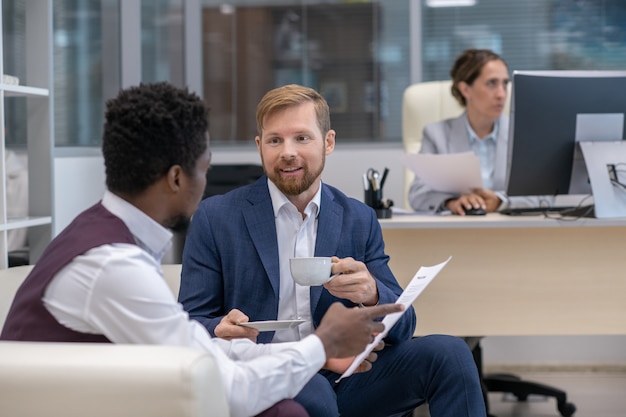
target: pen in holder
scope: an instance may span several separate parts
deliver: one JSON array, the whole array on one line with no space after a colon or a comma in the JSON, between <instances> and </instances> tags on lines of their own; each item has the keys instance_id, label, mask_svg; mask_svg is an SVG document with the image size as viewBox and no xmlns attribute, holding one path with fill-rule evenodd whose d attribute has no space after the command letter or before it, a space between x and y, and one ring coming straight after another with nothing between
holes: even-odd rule
<instances>
[{"instance_id":1,"label":"pen in holder","mask_svg":"<svg viewBox=\"0 0 626 417\"><path fill-rule=\"evenodd\" d=\"M381 177L375 169L370 168L363 176L364 196L364 200L365 204L375 209L377 218L391 218L392 216L391 206L393 205L393 201L387 199L383 199L383 186L389 171L386 167Z\"/></svg>"}]
</instances>

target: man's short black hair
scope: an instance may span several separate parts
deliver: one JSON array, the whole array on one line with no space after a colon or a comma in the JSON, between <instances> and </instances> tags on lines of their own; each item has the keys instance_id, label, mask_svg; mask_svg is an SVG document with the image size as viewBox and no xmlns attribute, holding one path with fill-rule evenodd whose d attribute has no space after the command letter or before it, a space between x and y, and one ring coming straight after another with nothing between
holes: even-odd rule
<instances>
[{"instance_id":1,"label":"man's short black hair","mask_svg":"<svg viewBox=\"0 0 626 417\"><path fill-rule=\"evenodd\" d=\"M190 92L185 88L179 88L165 82L142 84L122 90L117 97L107 101L102 147L106 171L106 184L109 191L129 195L136 195L142 192L164 175L174 165L180 165L186 173L191 174L197 161L207 148L208 111L203 101L195 94Z\"/></svg>"}]
</instances>

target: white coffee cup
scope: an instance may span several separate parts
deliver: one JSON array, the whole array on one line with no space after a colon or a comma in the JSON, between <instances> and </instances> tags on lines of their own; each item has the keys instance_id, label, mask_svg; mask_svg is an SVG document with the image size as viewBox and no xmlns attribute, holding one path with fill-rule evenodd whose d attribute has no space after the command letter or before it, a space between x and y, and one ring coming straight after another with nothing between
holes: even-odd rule
<instances>
[{"instance_id":1,"label":"white coffee cup","mask_svg":"<svg viewBox=\"0 0 626 417\"><path fill-rule=\"evenodd\" d=\"M322 285L331 278L331 271L332 265L330 257L299 257L290 259L290 268L293 280L298 284L304 286L311 286Z\"/></svg>"}]
</instances>

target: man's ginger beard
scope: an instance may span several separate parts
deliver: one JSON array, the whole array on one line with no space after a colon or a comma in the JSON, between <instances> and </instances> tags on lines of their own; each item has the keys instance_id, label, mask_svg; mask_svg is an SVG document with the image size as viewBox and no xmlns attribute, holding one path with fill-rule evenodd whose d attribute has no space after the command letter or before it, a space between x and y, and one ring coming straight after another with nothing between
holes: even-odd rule
<instances>
[{"instance_id":1,"label":"man's ginger beard","mask_svg":"<svg viewBox=\"0 0 626 417\"><path fill-rule=\"evenodd\" d=\"M287 162L288 161L283 161L270 172L266 169L262 152L261 153L261 158L264 169L267 176L277 187L283 194L290 196L295 196L301 194L310 188L312 185L321 174L325 165L325 153L322 154L322 160L319 168L315 171L309 171L309 165L305 162L302 163L301 168L304 172L304 176L300 177L284 177L281 173L281 169L289 168L294 160Z\"/></svg>"}]
</instances>

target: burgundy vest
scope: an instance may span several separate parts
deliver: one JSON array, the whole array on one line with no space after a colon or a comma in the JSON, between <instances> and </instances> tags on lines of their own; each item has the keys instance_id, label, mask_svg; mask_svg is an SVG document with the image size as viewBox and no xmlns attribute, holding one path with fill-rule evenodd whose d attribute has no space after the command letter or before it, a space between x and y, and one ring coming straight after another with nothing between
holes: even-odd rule
<instances>
[{"instance_id":1,"label":"burgundy vest","mask_svg":"<svg viewBox=\"0 0 626 417\"><path fill-rule=\"evenodd\" d=\"M82 213L50 243L33 269L17 291L0 336L1 340L68 342L110 342L105 336L74 331L60 324L46 309L42 300L46 288L57 273L76 257L95 247L113 243L135 243L133 236L122 220L104 208L100 202Z\"/></svg>"}]
</instances>

